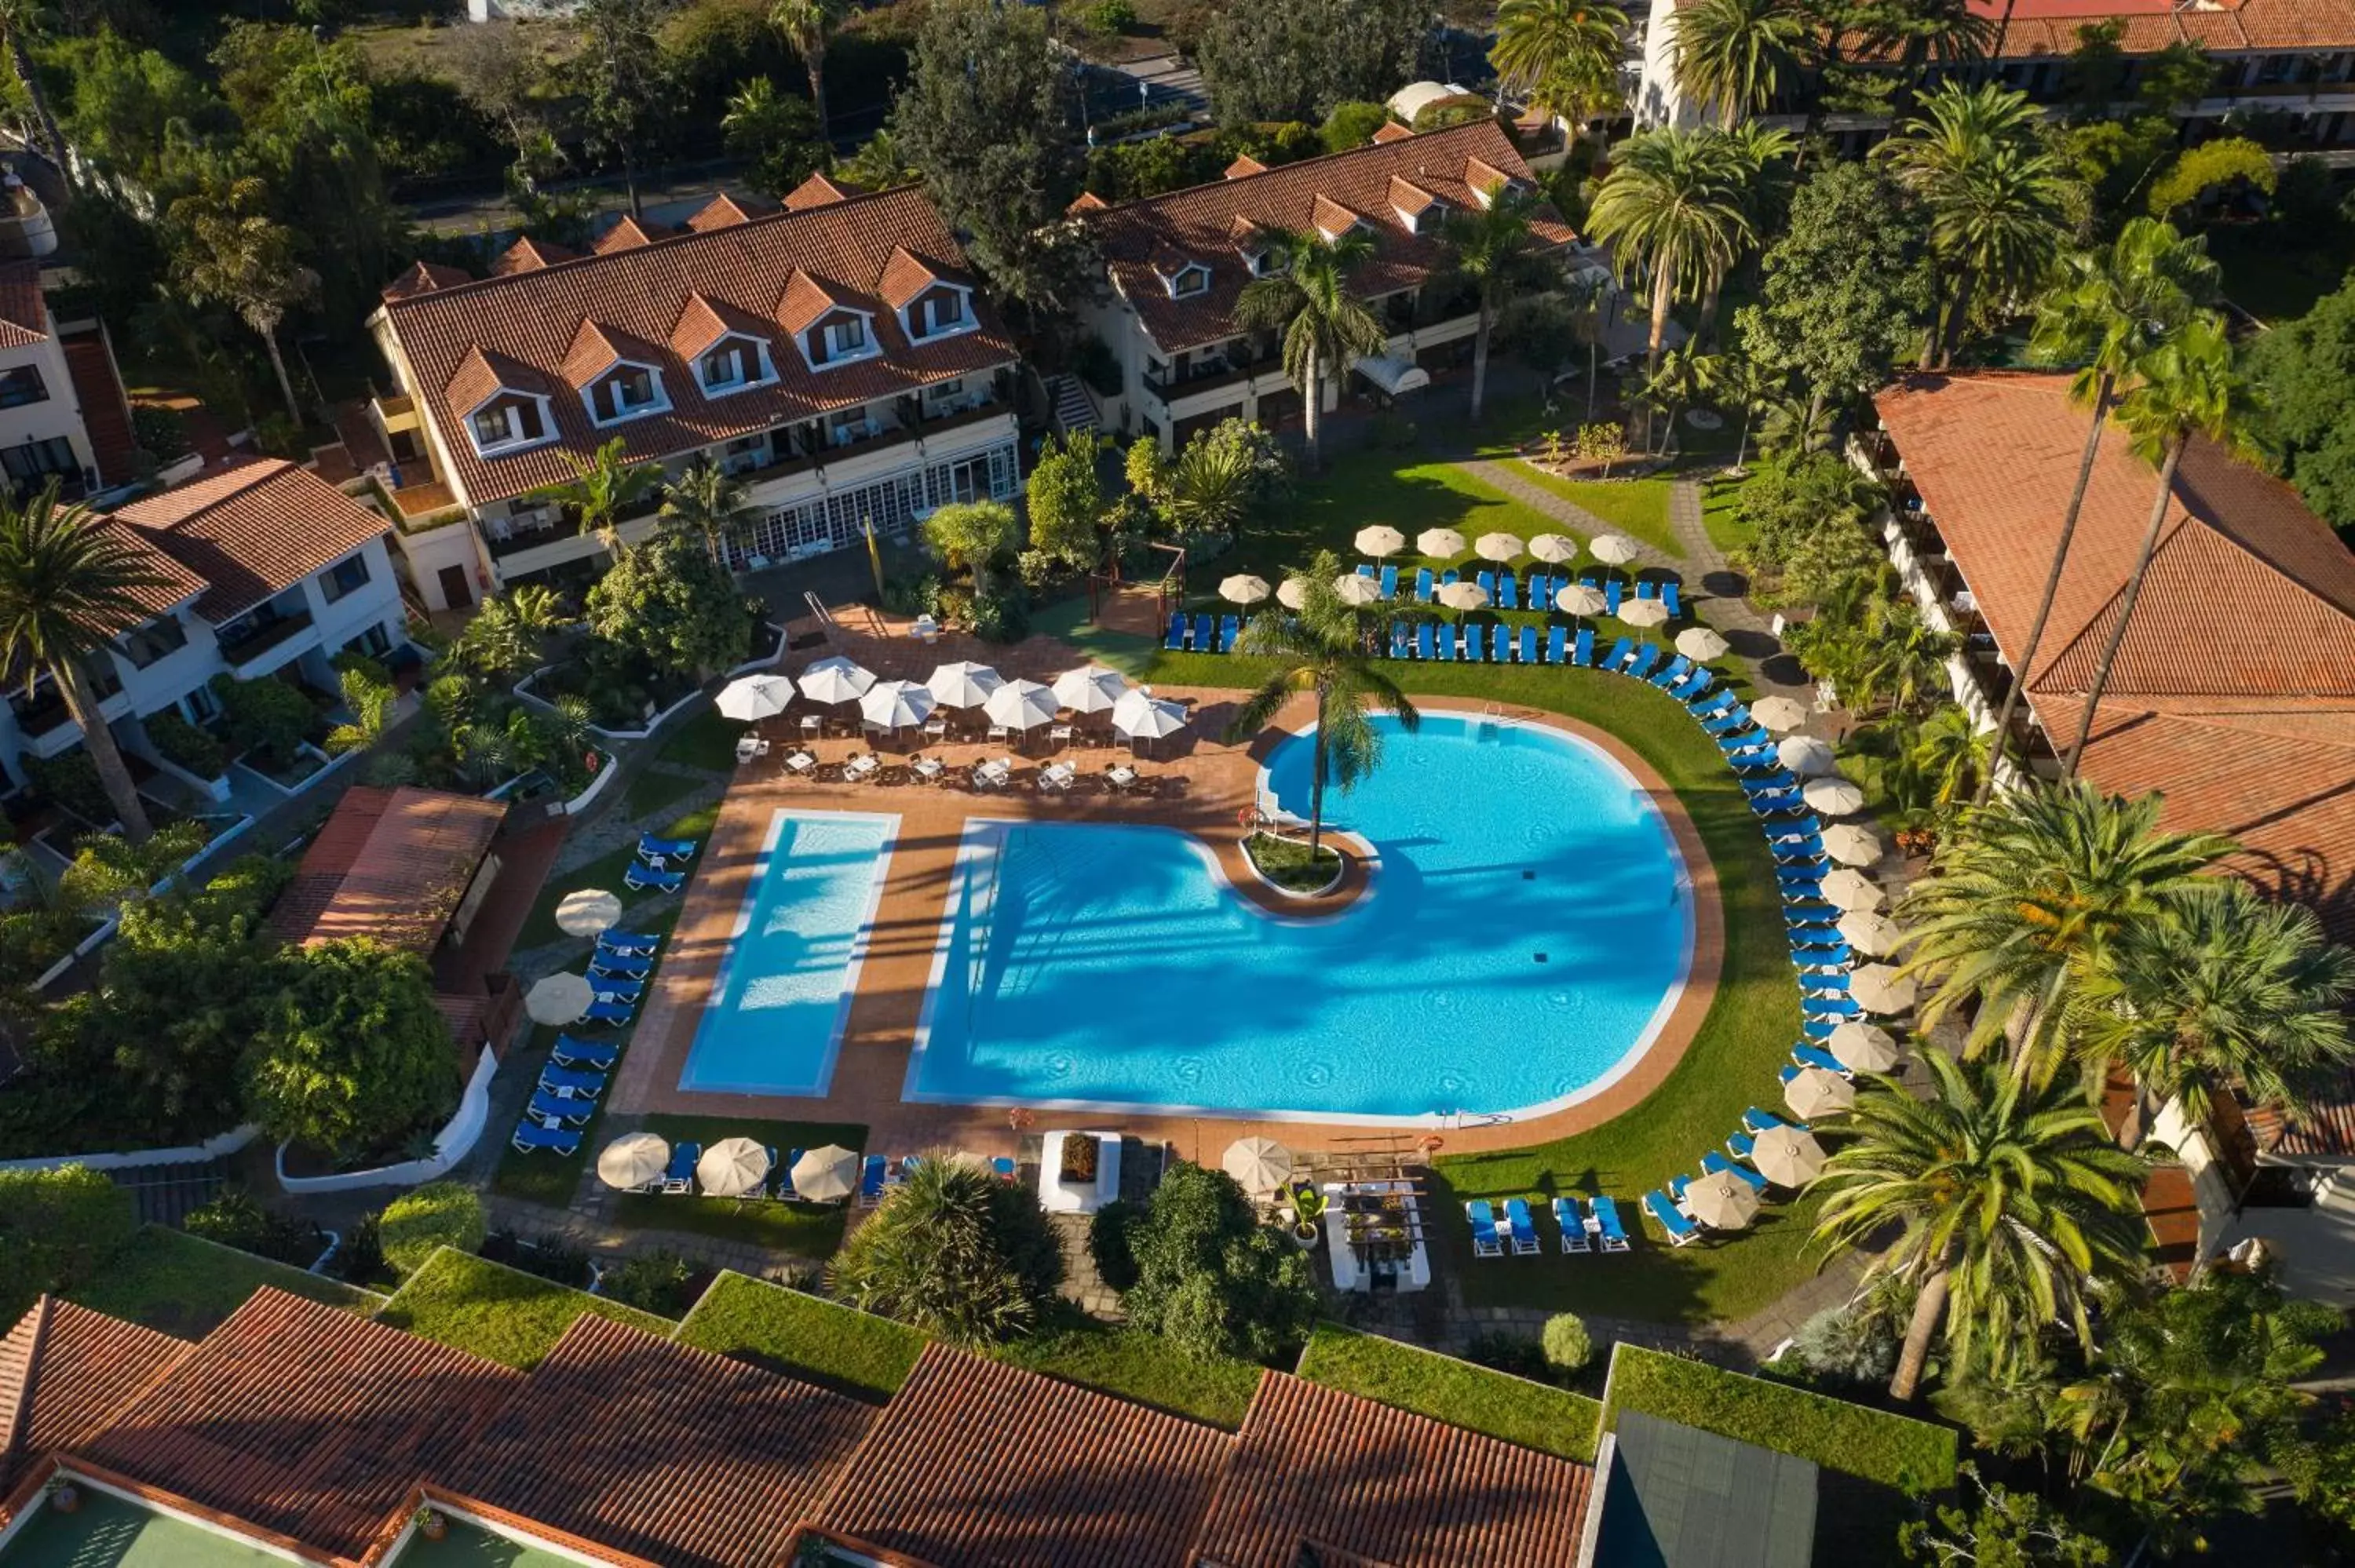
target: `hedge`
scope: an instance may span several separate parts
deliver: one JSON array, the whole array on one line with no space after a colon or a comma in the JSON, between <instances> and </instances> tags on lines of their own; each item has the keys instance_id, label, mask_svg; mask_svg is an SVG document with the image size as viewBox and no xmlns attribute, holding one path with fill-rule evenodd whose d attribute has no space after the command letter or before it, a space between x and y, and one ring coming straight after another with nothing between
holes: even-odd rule
<instances>
[{"instance_id":1,"label":"hedge","mask_svg":"<svg viewBox=\"0 0 2355 1568\"><path fill-rule=\"evenodd\" d=\"M1620 1409L1635 1410L1812 1461L1821 1467L1917 1495L1946 1489L1955 1481L1958 1442L1954 1430L1796 1388L1622 1343L1615 1350L1605 1393L1604 1425L1612 1426Z\"/></svg>"},{"instance_id":2,"label":"hedge","mask_svg":"<svg viewBox=\"0 0 2355 1568\"><path fill-rule=\"evenodd\" d=\"M1324 1323L1313 1334L1297 1367L1300 1378L1506 1441L1582 1463L1594 1457L1602 1406L1593 1399L1410 1345Z\"/></svg>"}]
</instances>

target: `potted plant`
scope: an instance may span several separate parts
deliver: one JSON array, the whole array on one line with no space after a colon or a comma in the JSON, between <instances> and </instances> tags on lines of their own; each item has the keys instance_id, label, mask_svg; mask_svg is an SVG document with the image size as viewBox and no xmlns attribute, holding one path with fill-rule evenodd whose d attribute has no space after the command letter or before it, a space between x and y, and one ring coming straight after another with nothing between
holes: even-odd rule
<instances>
[{"instance_id":1,"label":"potted plant","mask_svg":"<svg viewBox=\"0 0 2355 1568\"><path fill-rule=\"evenodd\" d=\"M70 1514L77 1511L81 1500L79 1488L69 1479L61 1475L52 1478L47 1489L48 1501L59 1513Z\"/></svg>"},{"instance_id":2,"label":"potted plant","mask_svg":"<svg viewBox=\"0 0 2355 1568\"><path fill-rule=\"evenodd\" d=\"M1294 1223L1291 1228L1292 1238L1304 1249L1314 1248L1321 1234L1319 1221L1327 1205L1326 1194L1305 1182L1295 1185L1293 1191Z\"/></svg>"},{"instance_id":3,"label":"potted plant","mask_svg":"<svg viewBox=\"0 0 2355 1568\"><path fill-rule=\"evenodd\" d=\"M1066 1137L1061 1145L1060 1166L1060 1180L1066 1184L1081 1186L1092 1185L1098 1178L1099 1142L1092 1135L1079 1134Z\"/></svg>"},{"instance_id":4,"label":"potted plant","mask_svg":"<svg viewBox=\"0 0 2355 1568\"><path fill-rule=\"evenodd\" d=\"M447 1517L430 1506L421 1505L412 1517L412 1521L419 1534L430 1541L441 1541L446 1536L448 1526Z\"/></svg>"}]
</instances>

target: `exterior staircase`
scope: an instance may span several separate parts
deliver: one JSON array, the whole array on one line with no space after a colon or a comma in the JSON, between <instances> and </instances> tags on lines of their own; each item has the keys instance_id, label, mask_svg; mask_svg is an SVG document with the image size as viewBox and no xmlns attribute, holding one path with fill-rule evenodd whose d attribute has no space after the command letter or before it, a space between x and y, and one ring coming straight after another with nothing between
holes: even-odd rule
<instances>
[{"instance_id":1,"label":"exterior staircase","mask_svg":"<svg viewBox=\"0 0 2355 1568\"><path fill-rule=\"evenodd\" d=\"M1068 436L1097 429L1098 422L1092 399L1075 376L1066 373L1049 377L1046 384L1052 409L1054 422L1060 434Z\"/></svg>"}]
</instances>

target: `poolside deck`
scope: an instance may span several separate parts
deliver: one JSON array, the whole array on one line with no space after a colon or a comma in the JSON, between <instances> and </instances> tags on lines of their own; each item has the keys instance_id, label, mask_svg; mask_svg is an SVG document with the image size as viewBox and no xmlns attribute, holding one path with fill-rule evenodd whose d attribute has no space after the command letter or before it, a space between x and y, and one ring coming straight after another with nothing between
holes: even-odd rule
<instances>
[{"instance_id":1,"label":"poolside deck","mask_svg":"<svg viewBox=\"0 0 2355 1568\"><path fill-rule=\"evenodd\" d=\"M1126 747L1082 747L1070 752L1082 779L1068 794L1039 789L1036 765L1026 767L1010 790L985 792L906 781L904 769L886 768L882 782L844 783L830 767L816 780L788 777L779 764L797 729L797 711L763 726L777 741L770 758L740 771L697 869L664 961L612 1092L614 1111L865 1122L872 1149L903 1151L946 1145L992 1154L1014 1152L1018 1135L1006 1107L905 1103L900 1097L932 965L940 920L968 819L1151 823L1191 832L1213 850L1235 887L1268 906L1295 916L1319 908L1261 888L1242 858L1240 814L1253 803L1258 770L1273 736L1233 747L1219 739L1242 694L1230 690L1156 686L1156 694L1189 704L1190 729L1137 764L1153 789L1122 794L1103 784L1101 774ZM821 1098L682 1091L678 1081L773 811L781 808L896 812L900 824L827 1097ZM1670 824L1691 874L1695 914L1694 961L1681 997L1651 1049L1629 1074L1592 1099L1541 1118L1435 1129L1450 1152L1515 1147L1593 1128L1630 1108L1668 1075L1709 1010L1722 955L1723 927L1715 876L1700 841L1673 792L1640 758L1604 732L1532 709L1498 710L1577 734L1603 747L1634 775ZM1033 637L1009 650L949 635L930 646L905 636L837 630L835 648L883 676L922 679L938 663L970 657L1009 675L1045 680L1084 661L1078 652L1053 638ZM1297 1143L1313 1134L1393 1133L1395 1127L1057 1110L1032 1113L1031 1125L1096 1125L1172 1144L1185 1158L1213 1161L1232 1139L1258 1132ZM1002 747L925 745L923 753L955 766L1004 753ZM1168 1009L1182 1012L1188 986L1216 983L1178 964L1166 970ZM862 739L827 739L815 748L825 764L867 747ZM1323 908L1346 904L1362 890L1367 871L1358 864ZM1306 728L1314 705L1305 694L1282 715L1286 728Z\"/></svg>"}]
</instances>

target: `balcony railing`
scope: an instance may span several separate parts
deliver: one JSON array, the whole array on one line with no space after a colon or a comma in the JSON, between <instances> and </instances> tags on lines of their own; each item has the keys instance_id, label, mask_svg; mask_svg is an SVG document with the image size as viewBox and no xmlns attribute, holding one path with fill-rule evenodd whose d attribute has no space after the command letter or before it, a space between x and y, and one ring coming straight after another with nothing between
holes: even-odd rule
<instances>
[{"instance_id":1,"label":"balcony railing","mask_svg":"<svg viewBox=\"0 0 2355 1568\"><path fill-rule=\"evenodd\" d=\"M1199 361L1186 369L1161 373L1146 372L1143 378L1146 388L1165 402L1234 387L1278 366L1280 360L1273 354L1248 355L1238 353Z\"/></svg>"},{"instance_id":2,"label":"balcony railing","mask_svg":"<svg viewBox=\"0 0 2355 1568\"><path fill-rule=\"evenodd\" d=\"M313 626L314 617L307 607L289 612L282 612L250 626L227 628L218 636L221 655L233 666L244 666Z\"/></svg>"}]
</instances>

